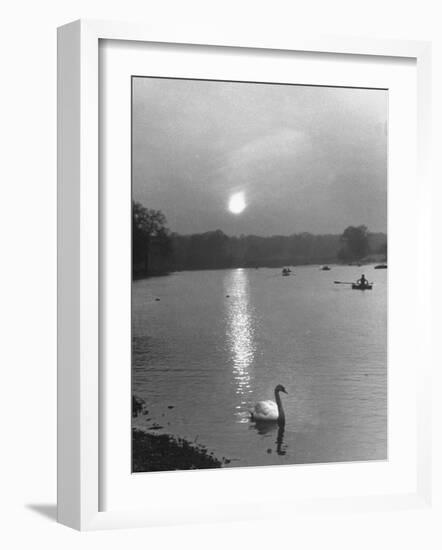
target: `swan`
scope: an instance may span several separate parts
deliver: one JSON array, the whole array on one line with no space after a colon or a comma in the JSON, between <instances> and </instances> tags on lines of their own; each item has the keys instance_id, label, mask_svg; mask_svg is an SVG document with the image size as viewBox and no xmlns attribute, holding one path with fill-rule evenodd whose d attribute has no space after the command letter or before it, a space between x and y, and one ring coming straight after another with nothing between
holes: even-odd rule
<instances>
[{"instance_id":1,"label":"swan","mask_svg":"<svg viewBox=\"0 0 442 550\"><path fill-rule=\"evenodd\" d=\"M280 395L280 392L287 393L283 385L278 384L275 388L274 392L275 396L275 401L269 400L259 402L255 405L254 409L250 411L251 419L256 422L270 421L277 422L281 425L285 425L285 416Z\"/></svg>"}]
</instances>

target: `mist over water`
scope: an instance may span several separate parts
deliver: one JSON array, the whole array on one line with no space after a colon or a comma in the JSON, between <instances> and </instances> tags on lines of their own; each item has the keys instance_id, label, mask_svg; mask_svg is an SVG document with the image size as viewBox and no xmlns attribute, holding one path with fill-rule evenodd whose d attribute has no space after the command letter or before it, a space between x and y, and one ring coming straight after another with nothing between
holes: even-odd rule
<instances>
[{"instance_id":1,"label":"mist over water","mask_svg":"<svg viewBox=\"0 0 442 550\"><path fill-rule=\"evenodd\" d=\"M217 456L231 459L229 466L244 466L383 459L387 458L387 271L365 267L335 266L328 272L320 271L318 266L295 267L291 276L282 278L280 269L238 269L178 272L166 277L144 279L133 283L132 309L133 363L133 392L146 401L148 413L134 420L134 424L148 430L155 426L157 433L173 434L204 445ZM257 428L249 419L249 411L258 400L274 399L273 391L276 384L283 384L289 393L282 396L286 417L285 429L280 431L276 425ZM354 281L363 273L375 284L372 291L356 291L345 285L333 285L334 280Z\"/></svg>"}]
</instances>

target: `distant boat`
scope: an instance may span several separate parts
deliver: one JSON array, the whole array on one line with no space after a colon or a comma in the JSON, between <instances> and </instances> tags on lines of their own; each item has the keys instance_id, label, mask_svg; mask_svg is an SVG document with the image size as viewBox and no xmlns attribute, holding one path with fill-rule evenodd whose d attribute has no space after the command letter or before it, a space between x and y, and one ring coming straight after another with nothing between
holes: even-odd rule
<instances>
[{"instance_id":1,"label":"distant boat","mask_svg":"<svg viewBox=\"0 0 442 550\"><path fill-rule=\"evenodd\" d=\"M375 266L374 269L387 269L387 264L379 264Z\"/></svg>"},{"instance_id":2,"label":"distant boat","mask_svg":"<svg viewBox=\"0 0 442 550\"><path fill-rule=\"evenodd\" d=\"M321 270L324 271L329 271L332 269L329 266L325 265L321 267Z\"/></svg>"},{"instance_id":3,"label":"distant boat","mask_svg":"<svg viewBox=\"0 0 442 550\"><path fill-rule=\"evenodd\" d=\"M282 271L282 276L289 276L291 272L292 271L288 268L283 268Z\"/></svg>"}]
</instances>

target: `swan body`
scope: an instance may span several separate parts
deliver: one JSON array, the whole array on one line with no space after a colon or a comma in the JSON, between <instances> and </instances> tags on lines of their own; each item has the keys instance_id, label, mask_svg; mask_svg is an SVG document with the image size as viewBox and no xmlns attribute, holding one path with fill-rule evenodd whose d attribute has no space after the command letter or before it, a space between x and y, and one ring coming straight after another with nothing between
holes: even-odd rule
<instances>
[{"instance_id":1,"label":"swan body","mask_svg":"<svg viewBox=\"0 0 442 550\"><path fill-rule=\"evenodd\" d=\"M270 400L261 401L256 404L254 408L251 412L252 416L255 421L275 421L279 419L279 414L277 405L274 401Z\"/></svg>"},{"instance_id":2,"label":"swan body","mask_svg":"<svg viewBox=\"0 0 442 550\"><path fill-rule=\"evenodd\" d=\"M281 424L285 424L285 416L280 395L280 392L287 393L285 389L281 384L275 387L275 401L269 400L261 401L256 404L253 410L250 411L252 420L256 422L260 422L275 421Z\"/></svg>"}]
</instances>

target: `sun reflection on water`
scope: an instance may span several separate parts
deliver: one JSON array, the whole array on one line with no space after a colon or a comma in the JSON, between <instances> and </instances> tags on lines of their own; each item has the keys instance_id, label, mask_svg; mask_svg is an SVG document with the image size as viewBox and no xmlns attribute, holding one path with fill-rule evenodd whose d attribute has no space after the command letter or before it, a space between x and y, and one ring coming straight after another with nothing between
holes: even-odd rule
<instances>
[{"instance_id":1,"label":"sun reflection on water","mask_svg":"<svg viewBox=\"0 0 442 550\"><path fill-rule=\"evenodd\" d=\"M249 418L247 410L248 406L248 397L251 392L251 374L255 353L254 329L250 301L248 276L246 271L240 268L230 272L225 280L225 287L229 297L226 302L227 312L227 339L231 353L233 368L233 377L236 393L239 398L239 402L236 406L236 414L238 422L247 422Z\"/></svg>"}]
</instances>

